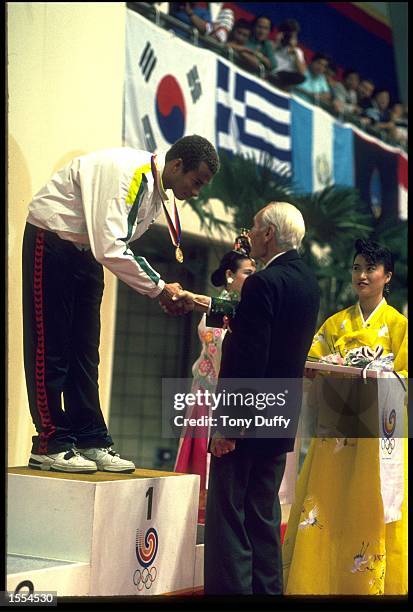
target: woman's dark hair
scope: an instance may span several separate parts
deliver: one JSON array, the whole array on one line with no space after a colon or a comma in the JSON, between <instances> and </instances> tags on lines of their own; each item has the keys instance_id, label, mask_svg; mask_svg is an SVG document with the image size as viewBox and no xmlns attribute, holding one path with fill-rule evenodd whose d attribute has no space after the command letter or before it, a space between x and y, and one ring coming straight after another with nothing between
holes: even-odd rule
<instances>
[{"instance_id":1,"label":"woman's dark hair","mask_svg":"<svg viewBox=\"0 0 413 612\"><path fill-rule=\"evenodd\" d=\"M241 262L250 259L249 255L241 251L232 250L232 251L226 253L221 259L219 267L212 273L211 278L211 282L215 287L219 287L226 286L227 283L226 272L228 269L235 273L238 271Z\"/></svg>"},{"instance_id":2,"label":"woman's dark hair","mask_svg":"<svg viewBox=\"0 0 413 612\"><path fill-rule=\"evenodd\" d=\"M167 152L165 158L166 162L176 159L181 158L183 162L183 168L184 172L188 172L192 170L196 170L202 162L205 162L211 172L215 175L219 169L219 160L218 155L213 145L206 139L197 135L186 136L175 142Z\"/></svg>"},{"instance_id":3,"label":"woman's dark hair","mask_svg":"<svg viewBox=\"0 0 413 612\"><path fill-rule=\"evenodd\" d=\"M357 255L361 255L368 263L375 264L382 264L386 273L390 272L394 274L394 258L390 250L376 242L369 240L358 239L355 243L355 253L353 259L353 264ZM389 282L384 287L383 293L385 297L389 295Z\"/></svg>"}]
</instances>

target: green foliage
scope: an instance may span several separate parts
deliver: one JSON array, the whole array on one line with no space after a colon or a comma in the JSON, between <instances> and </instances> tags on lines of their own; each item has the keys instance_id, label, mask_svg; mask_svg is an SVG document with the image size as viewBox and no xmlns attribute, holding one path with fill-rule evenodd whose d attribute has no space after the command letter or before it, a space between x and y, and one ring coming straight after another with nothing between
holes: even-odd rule
<instances>
[{"instance_id":1,"label":"green foliage","mask_svg":"<svg viewBox=\"0 0 413 612\"><path fill-rule=\"evenodd\" d=\"M278 173L271 157L263 157L259 164L252 158L220 153L221 170L208 186L203 189L199 197L188 202L200 219L207 232L215 229L228 236L228 232L234 236L242 227L251 227L254 215L268 203L274 201L290 202L301 210L306 224L306 234L302 247L302 256L314 271L320 283L321 299L319 323L332 314L350 305L355 299L351 286L351 270L354 252L354 243L358 238L373 239L388 247L394 254L396 263L395 276L391 284L391 295L389 302L400 311L407 301L407 223L399 220L377 222L368 206L361 200L357 190L349 187L330 186L317 193L300 194L287 173ZM216 218L208 202L212 197L221 200L226 210L232 212L235 223L231 226Z\"/></svg>"},{"instance_id":2,"label":"green foliage","mask_svg":"<svg viewBox=\"0 0 413 612\"><path fill-rule=\"evenodd\" d=\"M188 202L199 217L204 227L222 230L222 222L215 220L218 224L214 224L214 217L207 204L212 197L222 201L225 209L233 213L234 223L230 229L235 232L243 227L251 227L254 215L264 206L271 201L282 201L293 202L294 194L291 180L287 174L276 174L273 159L269 156L263 156L258 165L254 158L220 153L221 168L210 184L203 188L199 197Z\"/></svg>"},{"instance_id":3,"label":"green foliage","mask_svg":"<svg viewBox=\"0 0 413 612\"><path fill-rule=\"evenodd\" d=\"M370 238L384 245L393 253L395 264L395 271L390 284L390 294L388 301L391 305L400 311L402 311L407 302L408 265L407 256L408 233L407 222L396 219L386 219L377 223Z\"/></svg>"}]
</instances>

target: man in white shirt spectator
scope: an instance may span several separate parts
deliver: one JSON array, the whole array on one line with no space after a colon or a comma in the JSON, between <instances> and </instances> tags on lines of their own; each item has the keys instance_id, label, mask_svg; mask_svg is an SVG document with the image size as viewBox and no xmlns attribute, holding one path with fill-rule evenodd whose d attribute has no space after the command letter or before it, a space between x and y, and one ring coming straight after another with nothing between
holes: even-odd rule
<instances>
[{"instance_id":1,"label":"man in white shirt spectator","mask_svg":"<svg viewBox=\"0 0 413 612\"><path fill-rule=\"evenodd\" d=\"M343 73L343 81L336 84L333 93L334 97L333 101L333 105L336 111L340 113L348 113L355 114L357 111L357 91L360 80L359 74L356 70L348 69Z\"/></svg>"},{"instance_id":2,"label":"man in white shirt spectator","mask_svg":"<svg viewBox=\"0 0 413 612\"><path fill-rule=\"evenodd\" d=\"M297 21L293 19L288 19L279 26L279 32L276 39L275 53L274 54L277 62L277 66L272 72L269 80L282 89L288 90L293 86L300 84L305 80L306 65L303 51L298 46L298 35L300 27Z\"/></svg>"}]
</instances>

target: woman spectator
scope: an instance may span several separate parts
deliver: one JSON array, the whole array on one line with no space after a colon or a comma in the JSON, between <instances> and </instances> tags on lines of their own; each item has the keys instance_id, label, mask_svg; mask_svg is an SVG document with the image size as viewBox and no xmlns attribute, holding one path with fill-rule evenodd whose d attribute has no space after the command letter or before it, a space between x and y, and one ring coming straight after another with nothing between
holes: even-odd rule
<instances>
[{"instance_id":1,"label":"woman spectator","mask_svg":"<svg viewBox=\"0 0 413 612\"><path fill-rule=\"evenodd\" d=\"M279 33L276 39L275 56L277 63L277 67L271 73L269 80L279 87L288 91L291 87L302 83L305 79L306 65L303 51L298 46L298 34L300 30L299 23L293 19L289 19L279 25Z\"/></svg>"},{"instance_id":2,"label":"woman spectator","mask_svg":"<svg viewBox=\"0 0 413 612\"><path fill-rule=\"evenodd\" d=\"M198 522L204 522L205 505L208 485L209 457L207 450L209 435L209 428L201 426L188 427L183 430L179 445L175 466L177 472L200 474L200 488ZM246 278L256 271L256 262L249 257L251 246L246 236L242 234L236 238L233 250L226 253L222 258L218 267L211 276L211 283L216 287L220 287L221 291L219 296L221 300L239 301L241 289ZM222 315L217 322L217 327L211 327L207 325L206 313L203 315L198 326L198 333L202 347L199 357L192 366L193 380L191 393L208 390L212 393L215 391L220 367L222 343L227 330L222 328ZM199 404L188 409L186 418L197 418L201 416L211 416L210 408Z\"/></svg>"}]
</instances>

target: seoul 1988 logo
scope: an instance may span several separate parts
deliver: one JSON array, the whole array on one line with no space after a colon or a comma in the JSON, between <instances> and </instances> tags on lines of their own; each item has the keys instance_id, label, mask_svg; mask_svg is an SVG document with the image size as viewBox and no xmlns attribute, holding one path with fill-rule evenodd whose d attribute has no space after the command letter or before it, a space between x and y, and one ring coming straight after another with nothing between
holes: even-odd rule
<instances>
[{"instance_id":1,"label":"seoul 1988 logo","mask_svg":"<svg viewBox=\"0 0 413 612\"><path fill-rule=\"evenodd\" d=\"M137 529L136 536L136 553L137 559L142 568L136 570L133 577L133 581L139 591L143 590L143 588L150 589L157 576L157 570L155 566L150 567L156 556L158 548L158 535L156 530L152 527L146 531L145 537L142 530Z\"/></svg>"}]
</instances>

